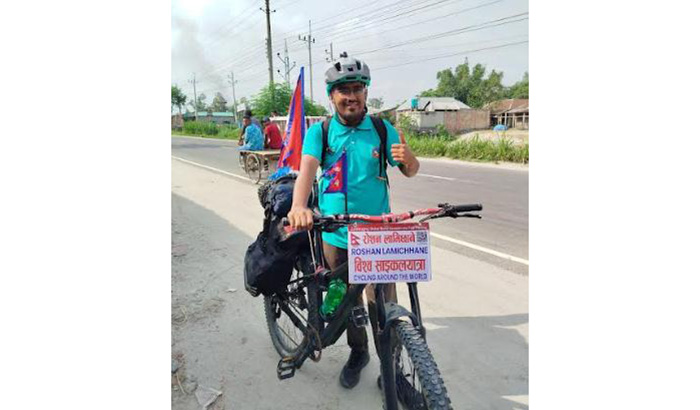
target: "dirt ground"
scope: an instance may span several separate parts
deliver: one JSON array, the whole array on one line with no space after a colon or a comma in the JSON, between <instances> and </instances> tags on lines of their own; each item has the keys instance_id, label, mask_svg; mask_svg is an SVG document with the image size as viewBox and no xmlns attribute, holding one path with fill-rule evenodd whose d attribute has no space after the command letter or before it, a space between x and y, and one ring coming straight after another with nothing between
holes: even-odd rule
<instances>
[{"instance_id":1,"label":"dirt ground","mask_svg":"<svg viewBox=\"0 0 700 410\"><path fill-rule=\"evenodd\" d=\"M459 138L465 140L471 139L478 135L479 138L483 139L487 139L495 141L502 138L510 138L516 144L522 144L529 143L529 130L508 129L510 130L504 131L482 130L474 131L460 135Z\"/></svg>"}]
</instances>

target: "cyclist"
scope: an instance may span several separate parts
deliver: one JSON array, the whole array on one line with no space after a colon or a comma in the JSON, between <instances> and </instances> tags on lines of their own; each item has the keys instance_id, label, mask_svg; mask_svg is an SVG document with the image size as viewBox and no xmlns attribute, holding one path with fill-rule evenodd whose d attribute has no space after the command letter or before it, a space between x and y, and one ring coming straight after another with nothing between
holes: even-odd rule
<instances>
[{"instance_id":1,"label":"cyclist","mask_svg":"<svg viewBox=\"0 0 700 410\"><path fill-rule=\"evenodd\" d=\"M319 207L322 214L356 213L370 215L379 215L390 212L388 179L378 174L380 137L367 113L366 100L371 79L369 67L363 61L350 57L343 53L340 59L330 65L325 74L326 90L335 112L329 123L326 156L322 155L322 123L317 123L310 127L304 139L300 171L295 184L292 207L288 215L291 226L297 229L311 229L313 222L313 213L306 205L319 164L325 172L338 160L342 153L346 153L347 185L345 195L324 193L330 182L324 177L319 183ZM350 357L340 373L340 384L346 388L352 388L359 382L361 370L369 361L367 332L364 327L357 328L350 323L347 328L347 342L351 349ZM403 138L390 123L384 121L387 130L386 157L391 166L398 166L403 175L411 177L417 174L420 164ZM328 265L332 270L347 261L347 228L341 228L337 232L323 232L323 248ZM378 344L377 333L377 313L374 298L374 286L366 286L370 319L376 348ZM393 283L386 288L387 301L396 301L396 287ZM362 294L355 303L362 306Z\"/></svg>"}]
</instances>

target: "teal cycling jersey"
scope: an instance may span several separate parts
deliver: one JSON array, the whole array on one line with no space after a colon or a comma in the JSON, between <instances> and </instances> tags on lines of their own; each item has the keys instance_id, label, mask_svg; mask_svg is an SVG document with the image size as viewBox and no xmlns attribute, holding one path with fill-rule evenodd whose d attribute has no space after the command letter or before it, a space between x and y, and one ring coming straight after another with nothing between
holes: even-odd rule
<instances>
[{"instance_id":1,"label":"teal cycling jersey","mask_svg":"<svg viewBox=\"0 0 700 410\"><path fill-rule=\"evenodd\" d=\"M347 180L347 213L353 213L371 215L380 215L391 212L387 180L378 178L379 160L380 138L368 115L357 127L348 127L339 122L336 113L330 122L328 133L328 147L322 169L327 170L346 152ZM329 178L321 177L319 183L320 198L319 203L320 212L325 215L346 213L346 198L344 193L324 193L329 184ZM306 133L303 143L302 154L312 156L321 162L322 158L322 123L315 123ZM347 249L347 228L343 227L336 232L323 232L323 240L337 247ZM386 157L391 166L398 165L391 155L391 145L400 143L398 132L389 122L384 121L387 129Z\"/></svg>"}]
</instances>

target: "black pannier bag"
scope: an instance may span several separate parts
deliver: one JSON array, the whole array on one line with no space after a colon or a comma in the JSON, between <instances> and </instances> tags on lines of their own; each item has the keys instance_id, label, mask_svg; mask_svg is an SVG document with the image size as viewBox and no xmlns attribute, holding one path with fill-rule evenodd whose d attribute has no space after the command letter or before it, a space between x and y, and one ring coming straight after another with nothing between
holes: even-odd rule
<instances>
[{"instance_id":1,"label":"black pannier bag","mask_svg":"<svg viewBox=\"0 0 700 410\"><path fill-rule=\"evenodd\" d=\"M296 259L302 253L310 251L307 232L298 232L286 238L282 237L282 220L287 214L291 208L293 188L296 175L286 175L274 181L269 181L259 189L259 198L265 211L263 225L263 229L259 234L257 238L247 249L244 261L244 280L246 289L252 296L268 295L286 288L292 273Z\"/></svg>"}]
</instances>

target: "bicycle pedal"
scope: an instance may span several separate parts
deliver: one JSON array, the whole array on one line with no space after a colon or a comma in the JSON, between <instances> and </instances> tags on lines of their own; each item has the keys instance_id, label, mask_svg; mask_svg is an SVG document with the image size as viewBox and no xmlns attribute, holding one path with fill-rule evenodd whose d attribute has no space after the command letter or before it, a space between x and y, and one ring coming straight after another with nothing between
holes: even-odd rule
<instances>
[{"instance_id":1,"label":"bicycle pedal","mask_svg":"<svg viewBox=\"0 0 700 410\"><path fill-rule=\"evenodd\" d=\"M293 357L286 357L281 359L278 363L277 368L277 375L278 379L282 380L290 378L294 376L296 368Z\"/></svg>"},{"instance_id":2,"label":"bicycle pedal","mask_svg":"<svg viewBox=\"0 0 700 410\"><path fill-rule=\"evenodd\" d=\"M357 306L352 308L350 317L352 322L355 327L362 327L367 325L369 321L368 314L364 306Z\"/></svg>"}]
</instances>

